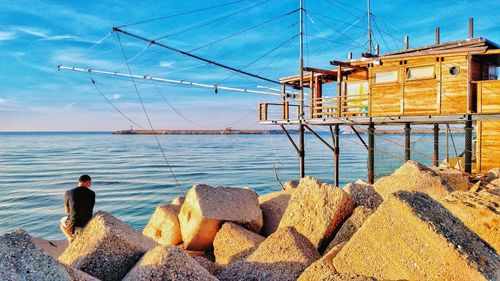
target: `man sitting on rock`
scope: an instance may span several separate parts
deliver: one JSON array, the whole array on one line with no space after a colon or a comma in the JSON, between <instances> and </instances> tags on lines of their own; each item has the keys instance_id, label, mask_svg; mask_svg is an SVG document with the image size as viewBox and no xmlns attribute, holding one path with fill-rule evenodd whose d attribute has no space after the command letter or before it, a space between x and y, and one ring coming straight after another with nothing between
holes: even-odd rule
<instances>
[{"instance_id":1,"label":"man sitting on rock","mask_svg":"<svg viewBox=\"0 0 500 281\"><path fill-rule=\"evenodd\" d=\"M82 229L88 222L92 218L95 201L95 195L94 191L90 190L91 182L91 177L88 175L82 175L79 179L79 185L76 187L65 192L65 210L68 215L60 219L60 227L62 231L67 238L69 242L72 242Z\"/></svg>"}]
</instances>

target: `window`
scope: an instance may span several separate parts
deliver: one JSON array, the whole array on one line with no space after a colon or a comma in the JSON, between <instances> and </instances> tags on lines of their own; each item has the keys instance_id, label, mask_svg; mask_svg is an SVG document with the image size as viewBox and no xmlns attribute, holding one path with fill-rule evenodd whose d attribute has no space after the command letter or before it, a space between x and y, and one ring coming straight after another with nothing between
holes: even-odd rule
<instances>
[{"instance_id":1,"label":"window","mask_svg":"<svg viewBox=\"0 0 500 281\"><path fill-rule=\"evenodd\" d=\"M407 69L407 79L422 79L435 78L434 70L434 66L426 66L422 67L411 67Z\"/></svg>"},{"instance_id":2,"label":"window","mask_svg":"<svg viewBox=\"0 0 500 281\"><path fill-rule=\"evenodd\" d=\"M450 66L449 72L451 75L456 76L460 73L460 68L457 66L452 66L451 68Z\"/></svg>"},{"instance_id":3,"label":"window","mask_svg":"<svg viewBox=\"0 0 500 281\"><path fill-rule=\"evenodd\" d=\"M398 80L398 72L396 71L388 71L386 72L377 72L375 75L375 82L378 83L397 82Z\"/></svg>"}]
</instances>

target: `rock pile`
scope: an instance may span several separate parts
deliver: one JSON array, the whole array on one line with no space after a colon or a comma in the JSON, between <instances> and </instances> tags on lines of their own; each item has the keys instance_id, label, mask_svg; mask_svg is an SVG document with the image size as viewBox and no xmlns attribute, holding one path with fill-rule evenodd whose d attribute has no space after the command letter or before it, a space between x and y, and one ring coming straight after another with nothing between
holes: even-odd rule
<instances>
[{"instance_id":1,"label":"rock pile","mask_svg":"<svg viewBox=\"0 0 500 281\"><path fill-rule=\"evenodd\" d=\"M90 222L86 226L81 233L69 246L58 260L65 264L81 270L102 280L121 280L140 258L146 252L158 244L136 230L130 227L108 213L102 212L98 212Z\"/></svg>"},{"instance_id":2,"label":"rock pile","mask_svg":"<svg viewBox=\"0 0 500 281\"><path fill-rule=\"evenodd\" d=\"M122 280L197 280L463 280L500 280L500 191L482 183L472 188L465 177L453 170L428 168L418 163L409 161L389 176L382 178L372 185L360 180L339 188L310 177L286 184L287 189L259 196L251 189L194 185L184 198L177 198L169 204L159 205L141 234L109 214L98 212L78 237L59 258L64 265L41 250L56 256L62 251L36 239L39 249L24 231L0 236L0 280ZM500 173L494 169L487 177L497 179Z\"/></svg>"}]
</instances>

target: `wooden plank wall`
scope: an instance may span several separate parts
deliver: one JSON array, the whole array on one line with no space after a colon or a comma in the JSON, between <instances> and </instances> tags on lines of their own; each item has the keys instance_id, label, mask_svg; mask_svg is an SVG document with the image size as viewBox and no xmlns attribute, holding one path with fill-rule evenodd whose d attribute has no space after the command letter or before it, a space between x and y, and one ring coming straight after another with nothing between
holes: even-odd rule
<instances>
[{"instance_id":1,"label":"wooden plank wall","mask_svg":"<svg viewBox=\"0 0 500 281\"><path fill-rule=\"evenodd\" d=\"M370 68L371 102L370 104L371 116L375 117L386 116L414 116L437 115L462 114L468 113L467 109L468 87L468 64L466 55L458 55L456 56L435 56L412 58L402 60L382 61L382 65L375 65ZM407 69L413 67L419 67L422 66L434 66L434 78L416 79L407 79ZM375 83L375 77L378 72L392 71L397 69L399 78L397 82L383 83ZM451 75L450 68L455 66L460 68L458 75ZM480 69L480 65L478 63L475 68Z\"/></svg>"},{"instance_id":2,"label":"wooden plank wall","mask_svg":"<svg viewBox=\"0 0 500 281\"><path fill-rule=\"evenodd\" d=\"M420 116L425 115L437 115L439 106L437 97L439 92L439 82L436 78L438 70L437 69L436 58L431 56L417 59L408 60L403 70L404 76L403 75L404 91L403 114L407 116L410 115L416 115ZM426 66L434 66L434 77L422 79L406 79L407 68L414 67L423 67Z\"/></svg>"},{"instance_id":3,"label":"wooden plank wall","mask_svg":"<svg viewBox=\"0 0 500 281\"><path fill-rule=\"evenodd\" d=\"M449 114L462 114L467 113L468 83L468 65L467 58L464 54L463 56L447 57L442 58L441 65L441 95L440 114L446 115ZM450 74L450 69L455 66L460 68L457 76Z\"/></svg>"},{"instance_id":4,"label":"wooden plank wall","mask_svg":"<svg viewBox=\"0 0 500 281\"><path fill-rule=\"evenodd\" d=\"M486 173L491 169L500 167L500 121L477 121L477 135L476 158L476 167L477 173L482 174Z\"/></svg>"},{"instance_id":5,"label":"wooden plank wall","mask_svg":"<svg viewBox=\"0 0 500 281\"><path fill-rule=\"evenodd\" d=\"M401 114L401 101L403 97L402 93L401 72L401 66L399 65L399 61L384 61L382 65L370 68L370 80L371 89L370 112L370 116L376 117L389 116L396 116ZM375 83L376 72L380 72L393 71L398 71L398 82Z\"/></svg>"},{"instance_id":6,"label":"wooden plank wall","mask_svg":"<svg viewBox=\"0 0 500 281\"><path fill-rule=\"evenodd\" d=\"M488 81L483 81L477 82L477 93L478 113L488 114L495 113L500 113L500 80L490 80Z\"/></svg>"}]
</instances>

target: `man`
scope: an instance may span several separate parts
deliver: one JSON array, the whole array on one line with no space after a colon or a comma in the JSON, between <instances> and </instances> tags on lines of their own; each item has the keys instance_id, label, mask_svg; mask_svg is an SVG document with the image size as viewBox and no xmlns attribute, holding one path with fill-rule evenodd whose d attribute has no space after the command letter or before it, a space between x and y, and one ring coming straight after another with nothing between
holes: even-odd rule
<instances>
[{"instance_id":1,"label":"man","mask_svg":"<svg viewBox=\"0 0 500 281\"><path fill-rule=\"evenodd\" d=\"M62 231L67 238L69 242L72 242L76 236L80 233L82 229L88 222L92 218L95 201L95 195L94 191L90 190L91 182L90 176L86 175L82 175L79 179L79 184L77 187L65 192L65 210L68 216L62 218L60 227Z\"/></svg>"}]
</instances>

